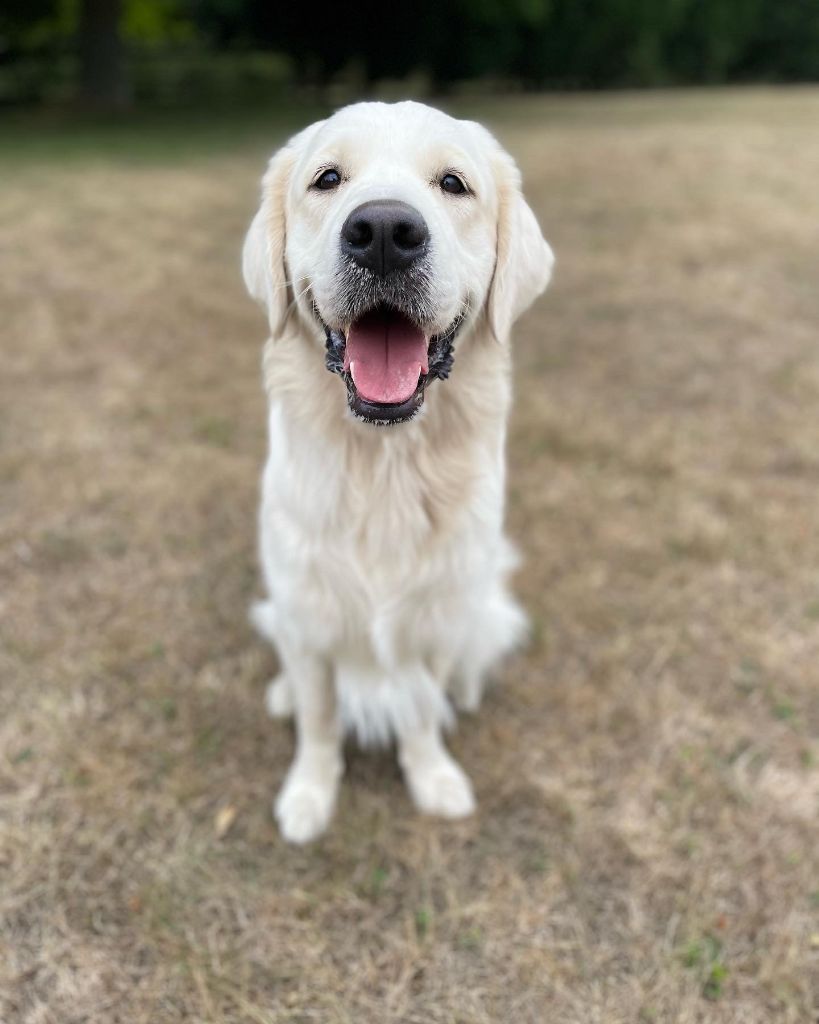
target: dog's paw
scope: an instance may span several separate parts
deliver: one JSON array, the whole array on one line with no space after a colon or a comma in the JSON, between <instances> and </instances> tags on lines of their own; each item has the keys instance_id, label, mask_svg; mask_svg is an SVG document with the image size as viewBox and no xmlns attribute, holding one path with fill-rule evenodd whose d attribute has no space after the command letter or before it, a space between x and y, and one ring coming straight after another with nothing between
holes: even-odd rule
<instances>
[{"instance_id":1,"label":"dog's paw","mask_svg":"<svg viewBox=\"0 0 819 1024\"><path fill-rule=\"evenodd\" d=\"M268 684L265 694L265 706L268 714L274 718L284 719L292 716L294 712L294 705L292 693L287 677L282 673L276 677Z\"/></svg>"},{"instance_id":2,"label":"dog's paw","mask_svg":"<svg viewBox=\"0 0 819 1024\"><path fill-rule=\"evenodd\" d=\"M419 811L436 816L453 819L466 817L474 812L476 805L471 783L467 775L454 760L448 758L431 765L407 771L407 781L412 798Z\"/></svg>"},{"instance_id":3,"label":"dog's paw","mask_svg":"<svg viewBox=\"0 0 819 1024\"><path fill-rule=\"evenodd\" d=\"M274 805L274 812L283 838L288 842L296 844L304 844L316 839L326 831L333 814L337 787L333 784L318 783L313 779L305 778L299 773L294 773L287 779Z\"/></svg>"}]
</instances>

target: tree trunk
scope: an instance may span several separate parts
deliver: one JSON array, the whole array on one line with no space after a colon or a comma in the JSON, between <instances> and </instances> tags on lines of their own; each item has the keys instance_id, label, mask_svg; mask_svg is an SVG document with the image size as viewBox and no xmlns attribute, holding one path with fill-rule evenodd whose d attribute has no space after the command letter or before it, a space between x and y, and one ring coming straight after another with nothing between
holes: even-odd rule
<instances>
[{"instance_id":1,"label":"tree trunk","mask_svg":"<svg viewBox=\"0 0 819 1024\"><path fill-rule=\"evenodd\" d=\"M118 109L128 105L130 96L126 72L124 48L121 33L121 24L123 0L82 0L79 20L78 49L80 64L80 96L83 102L95 108Z\"/></svg>"}]
</instances>

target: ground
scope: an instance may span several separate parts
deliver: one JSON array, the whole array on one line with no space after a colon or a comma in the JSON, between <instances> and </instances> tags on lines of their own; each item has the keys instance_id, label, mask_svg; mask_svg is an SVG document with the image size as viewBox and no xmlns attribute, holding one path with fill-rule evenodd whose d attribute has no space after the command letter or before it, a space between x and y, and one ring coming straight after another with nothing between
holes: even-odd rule
<instances>
[{"instance_id":1,"label":"ground","mask_svg":"<svg viewBox=\"0 0 819 1024\"><path fill-rule=\"evenodd\" d=\"M509 527L526 558L515 584L534 621L531 647L511 662L478 716L463 719L451 744L476 784L479 814L458 825L425 820L414 814L391 755L350 752L338 815L328 837L305 850L283 845L271 820L271 800L292 755L291 727L265 718L262 695L276 659L247 626L246 607L259 590L255 550L256 487L266 439L259 367L264 319L242 291L237 258L266 154L303 115L205 118L66 130L63 124L15 122L0 161L0 338L0 1019L6 1024L226 1022L356 1024L650 1024L813 1024L819 1012L819 388L817 222L819 91L805 89L497 100L479 110L519 159L531 200L559 259L553 287L516 330L517 397L510 436Z\"/></svg>"}]
</instances>

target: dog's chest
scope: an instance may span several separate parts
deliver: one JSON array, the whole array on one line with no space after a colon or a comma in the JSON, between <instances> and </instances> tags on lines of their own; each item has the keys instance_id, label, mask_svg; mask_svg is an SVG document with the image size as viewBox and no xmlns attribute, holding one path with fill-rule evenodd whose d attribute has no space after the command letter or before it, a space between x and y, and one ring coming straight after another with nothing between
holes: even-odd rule
<instances>
[{"instance_id":1,"label":"dog's chest","mask_svg":"<svg viewBox=\"0 0 819 1024\"><path fill-rule=\"evenodd\" d=\"M389 617L395 624L446 599L458 585L469 586L468 568L475 565L499 531L502 499L499 476L479 455L429 443L420 430L405 436L364 435L361 444L354 432L346 444L318 446L310 436L294 430L276 408L271 409L270 453L265 473L262 515L262 548L271 587L285 603L292 602L350 636Z\"/></svg>"},{"instance_id":2,"label":"dog's chest","mask_svg":"<svg viewBox=\"0 0 819 1024\"><path fill-rule=\"evenodd\" d=\"M321 551L322 556L344 554L358 565L365 565L372 576L404 571L406 563L415 565L454 533L470 505L476 474L470 460L462 458L452 465L445 452L437 453L422 441L414 448L410 445L350 445L324 448L280 435L272 439L266 472L265 491L272 513L288 517L292 529L300 534L303 550Z\"/></svg>"}]
</instances>

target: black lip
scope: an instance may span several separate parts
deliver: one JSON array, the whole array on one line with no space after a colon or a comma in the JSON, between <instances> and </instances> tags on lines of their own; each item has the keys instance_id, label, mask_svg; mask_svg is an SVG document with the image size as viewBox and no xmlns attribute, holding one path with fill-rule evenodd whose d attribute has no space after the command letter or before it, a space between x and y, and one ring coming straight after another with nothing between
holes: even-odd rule
<instances>
[{"instance_id":1,"label":"black lip","mask_svg":"<svg viewBox=\"0 0 819 1024\"><path fill-rule=\"evenodd\" d=\"M358 417L370 423L381 425L392 425L406 422L414 417L423 404L426 379L426 375L420 380L417 388L413 395L404 402L395 404L369 402L360 396L351 379L347 380L348 374L344 377L348 388L348 403L352 412Z\"/></svg>"},{"instance_id":2,"label":"black lip","mask_svg":"<svg viewBox=\"0 0 819 1024\"><path fill-rule=\"evenodd\" d=\"M344 370L344 357L346 338L341 331L334 330L321 321L326 333L326 363L327 369L341 376L346 385L348 405L355 416L367 422L379 425L393 425L410 421L423 405L427 383L437 378L443 380L449 376L454 358L452 344L463 320L463 316L458 316L443 334L433 336L429 343L429 373L421 375L416 390L410 398L401 403L374 403L366 400L358 392L350 372ZM319 313L315 310L317 316L321 320Z\"/></svg>"}]
</instances>

